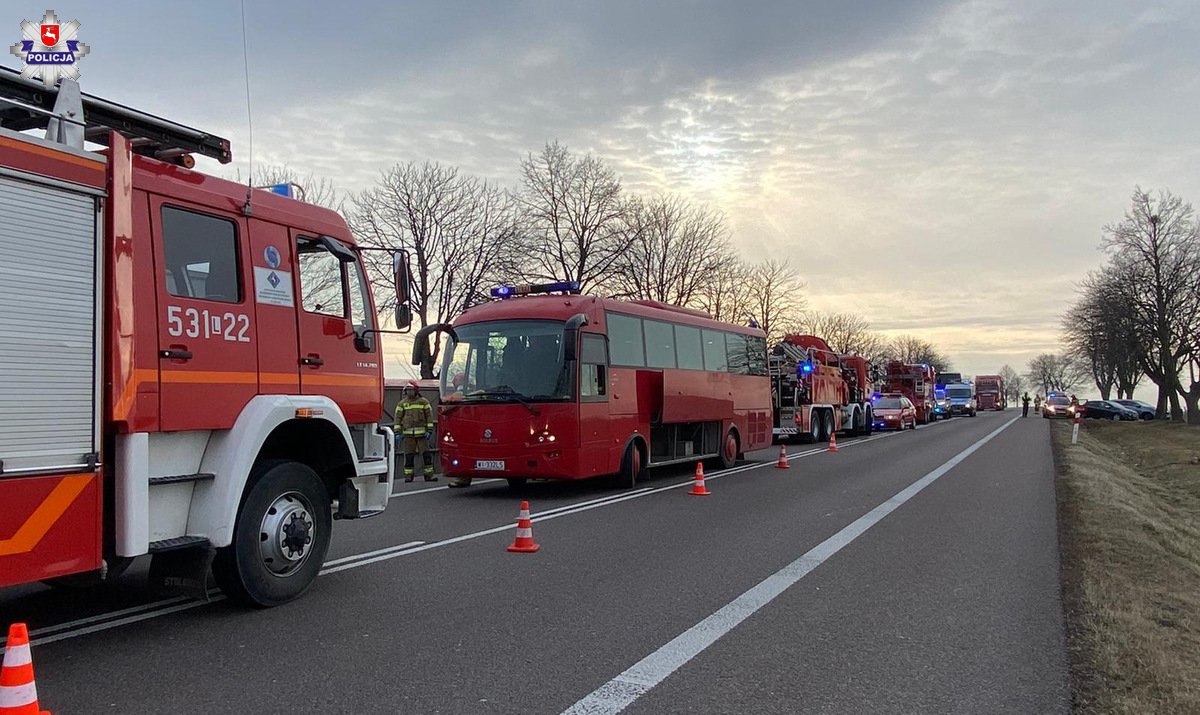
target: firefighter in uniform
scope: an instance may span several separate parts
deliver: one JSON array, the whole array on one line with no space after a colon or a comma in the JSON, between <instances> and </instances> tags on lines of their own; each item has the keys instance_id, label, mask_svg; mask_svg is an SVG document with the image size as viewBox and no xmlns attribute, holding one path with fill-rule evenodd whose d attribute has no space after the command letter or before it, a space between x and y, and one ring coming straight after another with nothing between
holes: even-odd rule
<instances>
[{"instance_id":1,"label":"firefighter in uniform","mask_svg":"<svg viewBox=\"0 0 1200 715\"><path fill-rule=\"evenodd\" d=\"M1026 391L1022 398L1022 417L1026 417L1028 416L1030 401L1030 397Z\"/></svg>"},{"instance_id":2,"label":"firefighter in uniform","mask_svg":"<svg viewBox=\"0 0 1200 715\"><path fill-rule=\"evenodd\" d=\"M401 444L400 452L404 455L404 482L414 481L414 460L417 453L421 453L425 481L438 481L434 474L434 467L429 447L429 441L432 437L434 427L431 404L420 393L417 381L411 381L404 387L404 396L396 407L395 421Z\"/></svg>"}]
</instances>

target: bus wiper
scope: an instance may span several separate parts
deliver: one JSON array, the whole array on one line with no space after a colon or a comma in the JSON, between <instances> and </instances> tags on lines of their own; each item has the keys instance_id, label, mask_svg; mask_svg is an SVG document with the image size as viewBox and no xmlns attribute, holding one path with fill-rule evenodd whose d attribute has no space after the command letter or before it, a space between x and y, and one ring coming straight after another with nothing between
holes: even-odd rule
<instances>
[{"instance_id":1,"label":"bus wiper","mask_svg":"<svg viewBox=\"0 0 1200 715\"><path fill-rule=\"evenodd\" d=\"M475 397L500 399L508 401L514 401L519 403L526 407L532 414L536 415L540 414L528 399L506 386L499 386L498 388L489 390L480 390L469 393L466 397L470 398Z\"/></svg>"}]
</instances>

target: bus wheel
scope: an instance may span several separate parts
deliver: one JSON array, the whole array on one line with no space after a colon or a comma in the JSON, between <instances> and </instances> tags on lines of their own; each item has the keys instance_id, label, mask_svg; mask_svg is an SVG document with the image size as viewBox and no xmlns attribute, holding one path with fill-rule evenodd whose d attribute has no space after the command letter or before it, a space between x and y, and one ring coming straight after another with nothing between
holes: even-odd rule
<instances>
[{"instance_id":1,"label":"bus wheel","mask_svg":"<svg viewBox=\"0 0 1200 715\"><path fill-rule=\"evenodd\" d=\"M527 482L527 478L507 478L506 481L509 487L513 489L519 489L525 486Z\"/></svg>"},{"instance_id":2,"label":"bus wheel","mask_svg":"<svg viewBox=\"0 0 1200 715\"><path fill-rule=\"evenodd\" d=\"M642 469L641 452L632 441L627 447L622 459L620 470L616 476L615 483L618 488L632 489L636 484Z\"/></svg>"},{"instance_id":3,"label":"bus wheel","mask_svg":"<svg viewBox=\"0 0 1200 715\"><path fill-rule=\"evenodd\" d=\"M233 600L249 606L266 607L279 605L300 596L315 579L324 561L331 535L332 519L329 497L318 475L308 466L294 461L266 460L256 465L252 473L236 519L231 544L218 550L212 567L219 587Z\"/></svg>"},{"instance_id":4,"label":"bus wheel","mask_svg":"<svg viewBox=\"0 0 1200 715\"><path fill-rule=\"evenodd\" d=\"M731 428L727 433L720 450L717 461L717 466L722 469L726 469L730 468L736 464L739 451L739 446L736 432Z\"/></svg>"}]
</instances>

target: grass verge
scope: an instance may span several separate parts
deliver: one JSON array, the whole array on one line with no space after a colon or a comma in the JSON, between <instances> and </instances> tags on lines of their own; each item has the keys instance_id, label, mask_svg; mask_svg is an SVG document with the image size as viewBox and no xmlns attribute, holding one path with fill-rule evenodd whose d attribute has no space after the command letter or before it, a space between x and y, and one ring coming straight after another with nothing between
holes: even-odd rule
<instances>
[{"instance_id":1,"label":"grass verge","mask_svg":"<svg viewBox=\"0 0 1200 715\"><path fill-rule=\"evenodd\" d=\"M1064 600L1075 712L1083 713L1200 713L1200 427L1161 423L1112 423L1084 421L1078 445L1070 445L1071 423L1061 422L1051 426L1056 466Z\"/></svg>"}]
</instances>

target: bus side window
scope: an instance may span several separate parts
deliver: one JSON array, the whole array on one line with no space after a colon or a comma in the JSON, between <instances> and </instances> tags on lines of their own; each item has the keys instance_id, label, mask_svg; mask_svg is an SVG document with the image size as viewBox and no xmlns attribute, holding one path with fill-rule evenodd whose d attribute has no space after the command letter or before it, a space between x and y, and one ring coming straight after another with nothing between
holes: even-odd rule
<instances>
[{"instance_id":1,"label":"bus side window","mask_svg":"<svg viewBox=\"0 0 1200 715\"><path fill-rule=\"evenodd\" d=\"M606 342L603 336L584 334L582 337L580 398L586 401L603 401L607 399L607 355Z\"/></svg>"}]
</instances>

